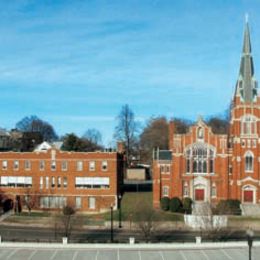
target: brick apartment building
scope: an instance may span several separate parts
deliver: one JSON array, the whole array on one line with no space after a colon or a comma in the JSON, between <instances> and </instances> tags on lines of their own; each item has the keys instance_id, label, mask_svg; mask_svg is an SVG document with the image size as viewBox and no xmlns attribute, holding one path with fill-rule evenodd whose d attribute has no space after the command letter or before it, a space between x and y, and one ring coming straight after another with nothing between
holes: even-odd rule
<instances>
[{"instance_id":1,"label":"brick apartment building","mask_svg":"<svg viewBox=\"0 0 260 260\"><path fill-rule=\"evenodd\" d=\"M205 124L201 118L192 126L186 134L179 134L175 133L174 123L170 121L169 128L169 150L165 151L156 150L154 153L153 172L153 203L155 207L159 207L160 199L165 196L170 198L175 197L183 198L189 197L196 201L210 202L215 203L223 199L238 199L244 204L253 204L260 203L260 98L257 93L257 82L254 76L254 70L253 59L251 53L251 47L249 27L248 22L246 22L244 34L242 53L238 78L231 108L230 115L231 115L228 134L214 134L211 128Z\"/></svg>"},{"instance_id":2,"label":"brick apartment building","mask_svg":"<svg viewBox=\"0 0 260 260\"><path fill-rule=\"evenodd\" d=\"M120 186L123 180L124 162L124 158L123 153L115 152L68 152L57 149L47 143L43 143L33 152L4 152L0 153L0 188L2 204L7 209L15 206L15 208L24 207L30 199L30 203L34 208L43 209L54 209L61 208L65 205L71 205L80 211L106 211L112 206L117 209L118 201L118 196L120 192Z\"/></svg>"}]
</instances>

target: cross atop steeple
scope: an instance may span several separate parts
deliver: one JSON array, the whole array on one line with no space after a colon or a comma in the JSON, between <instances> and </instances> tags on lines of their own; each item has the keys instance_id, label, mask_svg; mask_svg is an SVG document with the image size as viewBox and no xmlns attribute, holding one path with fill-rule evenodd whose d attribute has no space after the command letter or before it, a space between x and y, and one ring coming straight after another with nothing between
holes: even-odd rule
<instances>
[{"instance_id":1,"label":"cross atop steeple","mask_svg":"<svg viewBox=\"0 0 260 260\"><path fill-rule=\"evenodd\" d=\"M255 78L254 77L254 68L253 59L251 53L251 48L250 33L248 20L248 16L246 13L245 22L245 26L243 44L242 54L241 58L239 75L236 87L236 91L235 95L240 97L242 102L251 103L255 101L255 97L257 96L257 82Z\"/></svg>"}]
</instances>

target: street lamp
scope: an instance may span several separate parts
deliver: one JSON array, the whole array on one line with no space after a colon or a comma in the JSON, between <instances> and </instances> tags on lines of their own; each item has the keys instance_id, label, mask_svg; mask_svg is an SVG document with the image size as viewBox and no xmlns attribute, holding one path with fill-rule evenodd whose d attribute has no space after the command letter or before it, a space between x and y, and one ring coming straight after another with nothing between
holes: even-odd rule
<instances>
[{"instance_id":1,"label":"street lamp","mask_svg":"<svg viewBox=\"0 0 260 260\"><path fill-rule=\"evenodd\" d=\"M122 228L122 222L121 224L122 220L121 222L122 218L121 206L121 202L122 196L120 193L118 196L118 200L119 214L119 228Z\"/></svg>"},{"instance_id":2,"label":"street lamp","mask_svg":"<svg viewBox=\"0 0 260 260\"><path fill-rule=\"evenodd\" d=\"M111 216L110 221L111 219L111 223L110 238L112 244L113 242L113 204L111 204L110 209Z\"/></svg>"},{"instance_id":3,"label":"street lamp","mask_svg":"<svg viewBox=\"0 0 260 260\"><path fill-rule=\"evenodd\" d=\"M248 244L249 250L249 260L250 260L252 259L251 254L253 244L253 240L254 232L252 229L249 229L246 231Z\"/></svg>"}]
</instances>

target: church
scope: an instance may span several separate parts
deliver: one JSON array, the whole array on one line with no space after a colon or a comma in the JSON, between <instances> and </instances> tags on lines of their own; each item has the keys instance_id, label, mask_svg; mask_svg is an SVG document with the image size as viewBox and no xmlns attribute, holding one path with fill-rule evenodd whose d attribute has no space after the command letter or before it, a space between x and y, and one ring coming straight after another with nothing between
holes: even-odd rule
<instances>
[{"instance_id":1,"label":"church","mask_svg":"<svg viewBox=\"0 0 260 260\"><path fill-rule=\"evenodd\" d=\"M239 199L243 205L252 205L260 203L260 98L257 92L257 82L254 76L254 65L251 50L250 34L248 21L246 21L244 32L243 45L238 78L230 112L229 130L227 134L215 134L209 126L200 117L194 125L190 127L188 132L184 134L179 134L175 132L174 122L169 122L169 150L155 150L153 157L153 203L155 208L160 207L160 201L162 197L178 197L182 199L189 196L194 202L207 202L215 204L221 200L232 199Z\"/></svg>"}]
</instances>

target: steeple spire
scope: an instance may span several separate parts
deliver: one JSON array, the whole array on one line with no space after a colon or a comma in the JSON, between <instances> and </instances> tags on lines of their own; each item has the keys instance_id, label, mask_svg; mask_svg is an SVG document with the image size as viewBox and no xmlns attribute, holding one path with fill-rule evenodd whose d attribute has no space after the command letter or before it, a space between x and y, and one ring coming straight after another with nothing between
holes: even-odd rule
<instances>
[{"instance_id":1,"label":"steeple spire","mask_svg":"<svg viewBox=\"0 0 260 260\"><path fill-rule=\"evenodd\" d=\"M245 29L244 34L243 49L243 53L245 53L250 54L251 53L251 49L250 34L249 27L248 18L248 14L246 14L245 19Z\"/></svg>"},{"instance_id":2,"label":"steeple spire","mask_svg":"<svg viewBox=\"0 0 260 260\"><path fill-rule=\"evenodd\" d=\"M257 83L254 77L254 70L253 59L251 54L251 50L250 33L248 19L248 15L246 15L245 27L244 34L243 44L242 55L240 65L239 77L237 82L236 91L236 96L240 96L242 102L250 103L254 102L255 98L257 95Z\"/></svg>"}]
</instances>

